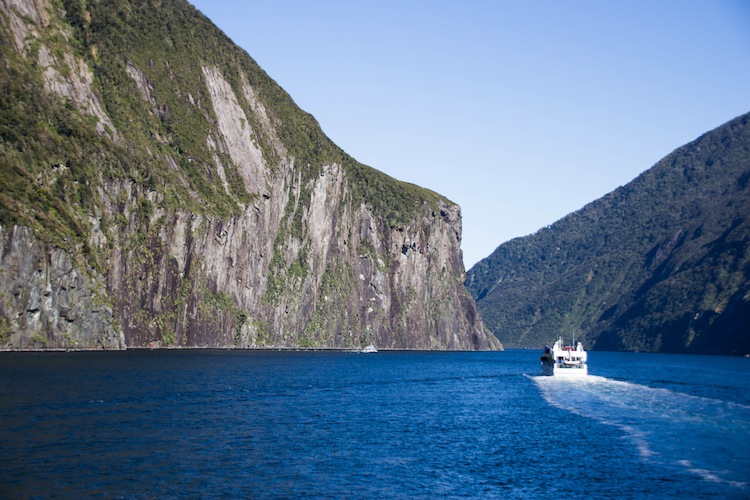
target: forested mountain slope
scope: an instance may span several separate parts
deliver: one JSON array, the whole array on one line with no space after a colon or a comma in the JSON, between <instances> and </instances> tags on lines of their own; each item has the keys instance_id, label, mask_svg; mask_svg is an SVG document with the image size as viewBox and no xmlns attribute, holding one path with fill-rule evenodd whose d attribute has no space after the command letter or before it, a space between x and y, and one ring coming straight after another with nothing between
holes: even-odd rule
<instances>
[{"instance_id":1,"label":"forested mountain slope","mask_svg":"<svg viewBox=\"0 0 750 500\"><path fill-rule=\"evenodd\" d=\"M540 347L561 335L579 338L594 349L729 354L750 354L750 137L749 114L734 119L670 154L634 180L534 234L506 242L469 271L466 284L474 296L484 320L506 347Z\"/></svg>"},{"instance_id":2,"label":"forested mountain slope","mask_svg":"<svg viewBox=\"0 0 750 500\"><path fill-rule=\"evenodd\" d=\"M350 158L324 135L315 119L304 111L244 52L184 0L0 0L0 348L120 348L132 346L357 347L371 343L381 348L466 349L500 348L498 341L486 331L463 282L460 208L444 197L414 185L399 182Z\"/></svg>"}]
</instances>

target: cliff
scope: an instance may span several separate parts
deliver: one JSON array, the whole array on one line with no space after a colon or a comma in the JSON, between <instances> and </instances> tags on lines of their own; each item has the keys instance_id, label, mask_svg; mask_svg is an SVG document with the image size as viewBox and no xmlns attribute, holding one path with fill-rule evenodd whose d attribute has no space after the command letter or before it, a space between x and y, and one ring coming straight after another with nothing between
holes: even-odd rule
<instances>
[{"instance_id":1,"label":"cliff","mask_svg":"<svg viewBox=\"0 0 750 500\"><path fill-rule=\"evenodd\" d=\"M560 336L582 338L586 345L595 349L745 355L750 351L750 116L746 114L724 124L670 154L631 182L532 235L506 242L469 271L467 283L487 324L507 347L539 347Z\"/></svg>"},{"instance_id":2,"label":"cliff","mask_svg":"<svg viewBox=\"0 0 750 500\"><path fill-rule=\"evenodd\" d=\"M463 286L460 208L436 193L395 180L350 158L325 136L312 116L299 110L288 95L201 14L183 0L102 2L33 0L0 0L0 49L2 56L0 123L2 174L0 178L0 348L115 348L155 346L355 348L372 343L381 348L446 349L496 349L502 346L484 327L473 300Z\"/></svg>"}]
</instances>

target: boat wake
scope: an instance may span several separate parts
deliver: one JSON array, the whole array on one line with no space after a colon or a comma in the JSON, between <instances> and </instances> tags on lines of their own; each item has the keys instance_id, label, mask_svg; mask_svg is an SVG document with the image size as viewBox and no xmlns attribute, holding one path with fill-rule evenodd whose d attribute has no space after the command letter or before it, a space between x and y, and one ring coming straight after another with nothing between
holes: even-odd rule
<instances>
[{"instance_id":1,"label":"boat wake","mask_svg":"<svg viewBox=\"0 0 750 500\"><path fill-rule=\"evenodd\" d=\"M736 403L686 394L663 388L656 388L592 375L578 380L566 380L555 377L529 376L537 385L544 399L552 406L619 428L646 461L674 466L710 482L727 484L737 488L750 489L750 452L750 407Z\"/></svg>"}]
</instances>

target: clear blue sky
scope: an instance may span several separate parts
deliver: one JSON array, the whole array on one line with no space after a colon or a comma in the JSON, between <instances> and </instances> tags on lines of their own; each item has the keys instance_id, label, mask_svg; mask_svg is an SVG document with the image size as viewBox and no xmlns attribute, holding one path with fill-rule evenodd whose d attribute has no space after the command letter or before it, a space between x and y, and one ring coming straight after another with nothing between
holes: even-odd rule
<instances>
[{"instance_id":1,"label":"clear blue sky","mask_svg":"<svg viewBox=\"0 0 750 500\"><path fill-rule=\"evenodd\" d=\"M290 94L299 106L316 117L327 136L356 159L399 179L435 190L462 206L464 259L467 269L507 240L532 233L626 183L678 147L750 109L750 0L256 0L197 0L192 3L250 55Z\"/></svg>"}]
</instances>

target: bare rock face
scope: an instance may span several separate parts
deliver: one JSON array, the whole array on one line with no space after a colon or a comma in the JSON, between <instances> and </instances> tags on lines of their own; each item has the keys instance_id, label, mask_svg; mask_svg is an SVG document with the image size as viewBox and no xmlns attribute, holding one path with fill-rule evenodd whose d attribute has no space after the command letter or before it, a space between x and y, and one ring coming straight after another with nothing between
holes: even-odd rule
<instances>
[{"instance_id":1,"label":"bare rock face","mask_svg":"<svg viewBox=\"0 0 750 500\"><path fill-rule=\"evenodd\" d=\"M58 248L46 248L35 239L28 228L14 227L7 231L1 227L2 247L0 251L0 288L4 291L0 298L0 341L6 348L55 348L59 349L82 348L119 349L125 347L125 340L120 329L116 327L112 310L105 299L107 292L100 277L81 273L73 264L67 253Z\"/></svg>"},{"instance_id":2,"label":"bare rock face","mask_svg":"<svg viewBox=\"0 0 750 500\"><path fill-rule=\"evenodd\" d=\"M378 204L362 196L362 182L344 156L312 165L289 152L290 135L278 132L289 118L270 106L244 69L203 63L193 73L201 87L181 88L167 60L171 91L180 98L169 106L149 64L128 60L112 70L122 72L121 85L132 84L133 107L154 118L143 157L154 163L149 169L171 172L159 182L144 183L132 178L102 174L85 180L95 201L85 205L56 206L74 218L78 244L63 246L32 228L16 224L1 225L0 283L5 291L0 298L0 347L11 348L235 347L246 348L312 347L323 348L355 348L370 344L386 349L498 349L502 346L485 327L463 283L465 277L461 254L461 217L459 207L433 193L425 197L419 189L397 191L417 195L404 201L411 212L390 218ZM43 0L0 0L0 12L9 22L17 52L28 59L30 43L36 41L35 61L45 93L72 103L78 113L89 116L99 139L113 149L129 151L143 146L129 143L130 132L115 120L117 107L103 99L91 67L74 49L51 51L45 44L51 30L63 38L72 36L58 9ZM194 133L208 160L204 162L185 151L197 145L168 146L176 128L157 128L178 112L190 112L204 120ZM165 186L167 178L199 200L202 195L194 190L196 171L215 196L230 200L230 213L215 213L178 202ZM401 184L380 174L385 187ZM197 165L190 178L185 169Z\"/></svg>"}]
</instances>

